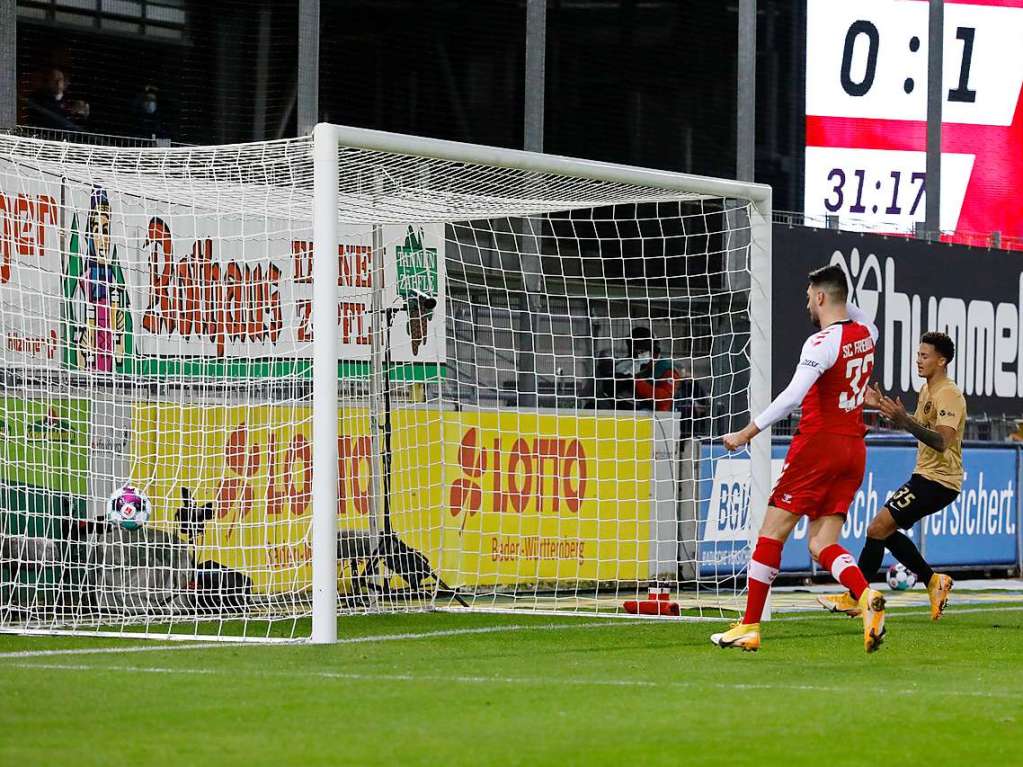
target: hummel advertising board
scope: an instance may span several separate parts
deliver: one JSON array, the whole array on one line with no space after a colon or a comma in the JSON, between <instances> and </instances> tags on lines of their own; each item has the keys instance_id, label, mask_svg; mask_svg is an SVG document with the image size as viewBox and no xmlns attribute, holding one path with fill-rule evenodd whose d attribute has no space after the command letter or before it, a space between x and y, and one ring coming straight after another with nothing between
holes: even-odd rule
<instances>
[{"instance_id":1,"label":"hummel advertising board","mask_svg":"<svg viewBox=\"0 0 1023 767\"><path fill-rule=\"evenodd\" d=\"M775 226L773 246L773 329L772 358L773 394L777 395L788 383L798 360L802 340L813 331L806 310L806 275L810 270L832 263L844 268L850 283L850 298L875 320L880 332L874 378L886 390L900 395L911 408L924 381L916 374L915 357L919 336L932 329L948 333L958 349L949 371L966 397L969 414L1012 415L1023 414L1023 260L1018 253L848 232Z\"/></svg>"}]
</instances>

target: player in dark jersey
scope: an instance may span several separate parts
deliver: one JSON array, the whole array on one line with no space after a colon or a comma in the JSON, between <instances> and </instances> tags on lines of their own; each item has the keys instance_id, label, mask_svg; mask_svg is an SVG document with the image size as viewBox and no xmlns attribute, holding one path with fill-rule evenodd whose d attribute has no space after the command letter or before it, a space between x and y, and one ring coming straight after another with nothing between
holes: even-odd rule
<instances>
[{"instance_id":1,"label":"player in dark jersey","mask_svg":"<svg viewBox=\"0 0 1023 767\"><path fill-rule=\"evenodd\" d=\"M865 464L863 404L872 391L868 385L873 365L877 330L857 307L847 303L848 288L845 272L833 264L810 273L806 304L812 321L820 330L805 341L796 371L787 388L742 431L724 436L723 443L730 452L738 449L802 404L802 415L772 495L748 569L747 607L743 619L727 631L712 635L711 640L720 647L737 647L755 652L760 646L760 619L773 581L779 570L784 543L802 515L810 518L808 539L811 555L856 597L864 621L864 645L867 652L875 651L884 637L884 596L870 587L853 558L838 542L845 515L863 479Z\"/></svg>"},{"instance_id":2,"label":"player in dark jersey","mask_svg":"<svg viewBox=\"0 0 1023 767\"><path fill-rule=\"evenodd\" d=\"M886 548L927 587L933 620L939 620L945 608L954 582L949 575L934 572L911 539L898 529L909 530L920 520L945 508L959 496L963 482L962 443L966 420L966 402L962 393L947 373L947 366L955 356L954 342L945 333L929 332L922 336L917 355L918 372L926 381L921 389L914 417L908 414L899 398L891 399L876 389L880 411L895 426L909 431L919 442L917 460L910 479L890 498L868 527L866 541L858 561L859 568L869 580L877 573ZM848 593L818 597L818 601L826 610L859 616L859 606Z\"/></svg>"}]
</instances>

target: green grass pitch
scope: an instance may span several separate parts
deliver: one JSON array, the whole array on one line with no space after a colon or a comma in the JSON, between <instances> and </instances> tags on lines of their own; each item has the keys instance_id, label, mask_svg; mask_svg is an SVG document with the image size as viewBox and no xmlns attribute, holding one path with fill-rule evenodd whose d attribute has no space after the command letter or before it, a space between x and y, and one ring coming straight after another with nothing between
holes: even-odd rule
<instances>
[{"instance_id":1,"label":"green grass pitch","mask_svg":"<svg viewBox=\"0 0 1023 767\"><path fill-rule=\"evenodd\" d=\"M921 609L889 613L890 639L875 656L863 653L860 622L824 614L788 616L765 625L763 649L755 654L718 650L707 639L720 624L457 614L387 615L341 619L339 645L206 646L77 638L0 636L0 765L516 765L925 765L1023 765L1023 605L952 608L936 625ZM69 652L100 648L115 648L114 652Z\"/></svg>"}]
</instances>

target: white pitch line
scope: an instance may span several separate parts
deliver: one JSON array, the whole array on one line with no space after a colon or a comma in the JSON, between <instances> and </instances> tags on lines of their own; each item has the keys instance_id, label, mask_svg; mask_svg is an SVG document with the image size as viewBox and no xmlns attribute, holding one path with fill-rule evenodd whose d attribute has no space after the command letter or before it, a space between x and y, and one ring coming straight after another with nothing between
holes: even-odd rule
<instances>
[{"instance_id":1,"label":"white pitch line","mask_svg":"<svg viewBox=\"0 0 1023 767\"><path fill-rule=\"evenodd\" d=\"M466 635L541 630L549 631L624 626L630 625L630 621L611 621L580 623L567 622L563 623L529 624L438 630L432 631L372 635L338 639L338 645L415 640ZM237 648L249 646L270 646L256 642L250 643L197 643L191 644L153 645L131 645L120 647L80 648L57 650L31 650L0 653L0 659L10 659L42 657L177 651L230 647Z\"/></svg>"},{"instance_id":2,"label":"white pitch line","mask_svg":"<svg viewBox=\"0 0 1023 767\"><path fill-rule=\"evenodd\" d=\"M1023 605L1009 605L1002 607L984 607L970 608L972 607L958 608L952 607L945 615L954 615L960 613L975 613L998 612L1014 612L1023 611ZM929 614L929 610L922 612L922 614Z\"/></svg>"},{"instance_id":3,"label":"white pitch line","mask_svg":"<svg viewBox=\"0 0 1023 767\"><path fill-rule=\"evenodd\" d=\"M577 623L567 620L563 623L529 624L438 630L432 631L372 635L339 639L337 644L341 645L385 642L392 641L411 641L443 637L527 631L552 631L597 628L651 626L664 626L664 621L640 621L620 619L597 622ZM233 647L271 646L265 643L198 643L193 644L153 645L132 645L121 647L81 648L58 650L32 650L0 653L0 659L17 659L22 658L178 651ZM947 613L945 617L966 613L1023 612L1023 604L1001 607L954 608ZM806 613L775 618L771 622L787 622L804 620L808 618L834 618L833 614L807 611ZM888 614L889 619L896 618L929 615L929 610L907 610Z\"/></svg>"},{"instance_id":4,"label":"white pitch line","mask_svg":"<svg viewBox=\"0 0 1023 767\"><path fill-rule=\"evenodd\" d=\"M119 654L149 652L161 652L185 650L206 649L217 647L238 647L238 645L219 643L197 643L193 644L153 645L131 645L120 647L80 648L57 650L40 650L16 651L0 653L0 659L10 659L40 657L109 654Z\"/></svg>"},{"instance_id":5,"label":"white pitch line","mask_svg":"<svg viewBox=\"0 0 1023 767\"><path fill-rule=\"evenodd\" d=\"M449 675L386 674L335 672L303 672L299 671L275 672L182 668L126 666L97 666L81 664L44 664L21 663L5 666L18 669L116 673L219 676L293 679L297 677L376 683L402 682L411 683L475 684L548 687L552 682L551 677L529 677L474 675ZM708 687L731 691L776 691L780 690L818 694L849 694L863 691L859 686L836 686L781 684L736 683L685 681L664 681L633 679L598 678L594 679L559 679L556 684L570 686L657 689L700 689ZM923 694L970 698L1018 700L1018 694L1014 692L972 691L925 688L871 688L873 693L903 696Z\"/></svg>"},{"instance_id":6,"label":"white pitch line","mask_svg":"<svg viewBox=\"0 0 1023 767\"><path fill-rule=\"evenodd\" d=\"M943 619L966 613L995 613L1023 611L1023 605L1014 605L999 607L970 607L958 608L954 607L948 608L944 614ZM804 620L808 618L834 618L836 614L827 612L822 609L816 611L809 609L805 612L797 615L785 614L785 617L773 618L768 622L795 621ZM901 610L893 613L890 608L886 615L886 619L903 617L930 616L930 609Z\"/></svg>"},{"instance_id":7,"label":"white pitch line","mask_svg":"<svg viewBox=\"0 0 1023 767\"><path fill-rule=\"evenodd\" d=\"M398 634L387 634L339 639L337 644L348 644L371 643L389 641L426 639L440 637L536 630L545 630L552 631L568 629L583 629L627 625L629 621L609 621L581 623L515 624L504 626L481 627L473 628L439 630L423 632L413 632Z\"/></svg>"},{"instance_id":8,"label":"white pitch line","mask_svg":"<svg viewBox=\"0 0 1023 767\"><path fill-rule=\"evenodd\" d=\"M205 675L203 676L221 675L225 673L223 670L186 668L178 669L166 667L128 666L108 666L62 663L16 663L12 664L4 664L0 669L22 669L61 670L86 672L107 669L114 672L160 674ZM258 674L264 676L269 674Z\"/></svg>"}]
</instances>

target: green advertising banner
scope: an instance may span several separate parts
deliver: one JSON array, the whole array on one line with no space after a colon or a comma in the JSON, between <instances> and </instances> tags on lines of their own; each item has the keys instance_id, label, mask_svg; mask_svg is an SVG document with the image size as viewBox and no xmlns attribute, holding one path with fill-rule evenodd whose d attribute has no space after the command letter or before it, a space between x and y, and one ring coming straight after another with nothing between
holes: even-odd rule
<instances>
[{"instance_id":1,"label":"green advertising banner","mask_svg":"<svg viewBox=\"0 0 1023 767\"><path fill-rule=\"evenodd\" d=\"M17 398L1 398L0 403L0 480L6 485L22 486L73 496L85 496L87 492L90 444L89 440L90 402L85 399L57 400L29 400Z\"/></svg>"},{"instance_id":2,"label":"green advertising banner","mask_svg":"<svg viewBox=\"0 0 1023 767\"><path fill-rule=\"evenodd\" d=\"M77 585L83 576L80 547L68 539L70 517L83 518L86 514L90 452L90 403L87 399L43 400L0 398L0 532L18 539L29 564L14 562L14 567L0 566L0 598L8 605L35 606L56 604L70 593L78 593Z\"/></svg>"}]
</instances>

